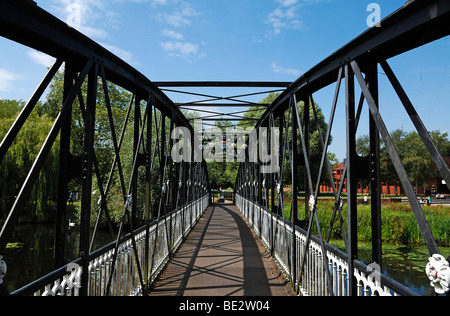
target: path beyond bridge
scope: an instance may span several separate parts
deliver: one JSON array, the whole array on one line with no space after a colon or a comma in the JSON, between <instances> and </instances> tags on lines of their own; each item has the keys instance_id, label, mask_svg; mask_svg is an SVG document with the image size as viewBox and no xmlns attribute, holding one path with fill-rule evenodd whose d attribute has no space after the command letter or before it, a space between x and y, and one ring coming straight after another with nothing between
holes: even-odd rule
<instances>
[{"instance_id":1,"label":"path beyond bridge","mask_svg":"<svg viewBox=\"0 0 450 316\"><path fill-rule=\"evenodd\" d=\"M228 204L213 204L207 210L194 229L183 244L157 282L150 296L287 296L292 295L288 282L281 274L270 256L265 249L254 237L249 227L236 206Z\"/></svg>"}]
</instances>

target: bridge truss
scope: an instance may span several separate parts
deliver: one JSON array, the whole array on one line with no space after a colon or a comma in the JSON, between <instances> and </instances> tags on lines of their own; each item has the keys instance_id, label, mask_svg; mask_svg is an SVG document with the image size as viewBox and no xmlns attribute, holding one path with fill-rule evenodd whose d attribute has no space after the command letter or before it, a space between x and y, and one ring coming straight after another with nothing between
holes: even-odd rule
<instances>
[{"instance_id":1,"label":"bridge truss","mask_svg":"<svg viewBox=\"0 0 450 316\"><path fill-rule=\"evenodd\" d=\"M275 153L279 162L279 170L270 174L260 173L266 163L245 161L241 163L236 184L236 203L291 280L294 287L300 294L353 295L361 294L361 283L366 293L413 295L407 288L360 263L358 258L356 185L360 179L370 181L372 206L372 261L380 267L382 263L380 165L380 135L385 143L431 256L440 252L379 110L378 69L382 68L399 97L444 180L450 185L450 171L400 83L388 63L389 59L449 35L450 4L447 0L413 1L382 21L382 28L372 28L324 60L293 83L229 82L152 82L126 63L99 45L35 5L32 1L5 0L0 2L0 35L11 40L53 56L57 60L25 106L0 145L0 161L2 161L47 87L64 64L64 95L59 113L10 210L0 235L0 255L11 240L14 228L50 151L55 144L59 144L59 162L55 243L55 272L17 291L13 295L133 295L147 293L152 282L210 203L209 179L205 161L192 149L189 161L175 162L171 154L173 141L170 136L176 127L186 128L191 134L190 145L195 144L192 124L181 111L212 104L216 107L252 107L262 105L239 100L243 95L226 98L197 93L206 100L177 105L166 95L175 87L236 87L273 88L282 94L271 104L266 104L267 110L260 120L256 122L256 127L278 127L280 150ZM317 207L322 174L326 174L332 187L335 201L334 217L329 226L331 232L337 217L342 218L342 202L341 195L345 180L336 188L327 156L329 143L342 82L345 86L345 99L347 154L345 173L348 201L348 227L341 225L347 252L340 252L328 245L329 238L320 229ZM67 234L67 199L69 182L77 178L82 184L79 259L69 265L64 261L65 238ZM318 127L322 150L319 170L312 170L310 163L310 139L317 113L314 98L315 93L332 84L336 84L336 92L332 101L329 129L324 135ZM97 250L92 249L98 226L91 227L91 216L109 221L110 186L113 180L119 182L123 199L123 215L113 243ZM100 107L106 108L115 157L107 177L100 177L98 154L95 147L96 113ZM364 104L369 107L370 153L366 158L356 155L356 135ZM305 210L305 222L299 223L298 199L292 199L290 224L282 218L285 172L288 168L293 197L303 199L310 208ZM120 127L111 112L110 83L119 86L130 93L130 99ZM83 114L83 148L77 155L71 151L71 128L75 107ZM230 120L243 122L243 110L230 113L202 110L204 121ZM132 133L133 149L131 172L125 173L122 148L126 133ZM305 193L302 197L298 190L299 171L305 174ZM92 199L91 193L95 189L101 193L97 205ZM356 108L355 84L362 92ZM99 90L105 97L104 104L97 104ZM154 197L149 193L155 185L159 193ZM312 253L322 258L315 260L313 271ZM298 102L303 102L303 113L299 113ZM311 234L314 224L318 232L317 237ZM4 287L0 284L1 293L8 294ZM313 279L307 274L321 277Z\"/></svg>"},{"instance_id":2,"label":"bridge truss","mask_svg":"<svg viewBox=\"0 0 450 316\"><path fill-rule=\"evenodd\" d=\"M279 261L297 291L308 294L346 295L375 294L412 294L405 288L392 283L381 276L374 282L375 269L382 272L381 199L380 172L380 135L385 144L431 256L441 254L416 194L400 158L381 114L379 100L379 68L383 70L399 98L443 178L449 187L450 173L447 163L441 155L401 84L388 63L389 59L449 35L450 29L448 23L450 3L443 1L413 1L382 21L382 27L370 29L339 50L302 76L274 101L258 123L257 127L277 127L280 131L278 140L268 136L269 148L274 148L274 143L278 141L280 150L277 154L280 168L274 174L263 174L260 169L266 164L260 162L244 162L241 166L236 187L238 203L269 249ZM345 85L345 101L347 154L344 173L337 187L328 160L327 153L341 89L341 85ZM358 255L358 220L357 185L362 179L370 183L372 234L372 264L361 266ZM334 213L327 232L321 231L319 215L317 211L320 186L324 178L332 188L335 204ZM331 84L335 84L335 93L331 105L331 111L328 130L324 135L318 123L317 110L313 95ZM356 151L356 136L364 104L369 107L370 151L368 157L359 157ZM299 220L298 199L292 198L289 228L282 218L284 206L284 195L283 184L289 178L292 189L292 197L304 198L306 209L303 223ZM343 255L330 249L327 243L339 217L347 252ZM322 151L319 170L312 170L310 140L313 132L318 132ZM347 212L348 228L343 225L343 200L341 196L345 185L347 192ZM305 175L304 196L298 191L300 172ZM355 94L355 84L362 92L358 101ZM314 227L318 233L314 240L311 232ZM303 104L303 113L299 112L298 102ZM313 264L309 256L316 256Z\"/></svg>"},{"instance_id":3,"label":"bridge truss","mask_svg":"<svg viewBox=\"0 0 450 316\"><path fill-rule=\"evenodd\" d=\"M192 131L191 124L172 101L144 76L96 43L49 14L30 1L2 1L0 5L2 30L1 35L50 55L57 59L1 143L0 160L4 158L19 132L53 78L64 63L64 97L61 110L20 190L1 231L0 248L2 253L11 238L18 219L50 151L59 137L59 170L55 241L55 263L56 271L49 276L17 292L16 295L27 295L38 292L44 295L72 294L87 295L134 294L147 292L150 284L209 204L208 179L204 161L196 159L176 164L171 158L170 150L173 142L170 136L175 127L184 127ZM79 260L68 266L64 261L65 242L67 235L67 212L68 184L74 178L82 182ZM106 218L111 231L113 230L109 213L111 197L110 187L113 181L120 183L123 207L123 213L114 243L96 251L93 247L100 219ZM108 112L108 122L102 122L109 127L111 137L107 141L112 144L115 155L108 175L100 175L99 167L98 150L95 146L95 133L101 123L96 120L96 113L101 107ZM113 117L110 98L111 83L129 91L130 99L123 118ZM74 118L72 114L75 107L82 113L83 149L78 155L71 152L71 130ZM122 148L126 132L130 134L133 143L131 171L125 173ZM93 191L100 191L100 199L96 204L91 197ZM99 90L105 97L102 105L97 103ZM155 197L150 192L156 184L160 193ZM128 270L131 276L125 277L118 272ZM97 218L95 227L91 227L91 216ZM124 122L121 126L116 125L118 121ZM83 89L88 89L85 97Z\"/></svg>"}]
</instances>

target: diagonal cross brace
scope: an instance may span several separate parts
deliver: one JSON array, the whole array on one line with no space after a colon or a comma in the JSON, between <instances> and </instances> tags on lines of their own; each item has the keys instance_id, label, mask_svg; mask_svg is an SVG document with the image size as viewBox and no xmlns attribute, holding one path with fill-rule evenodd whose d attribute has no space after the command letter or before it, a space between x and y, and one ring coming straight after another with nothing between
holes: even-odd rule
<instances>
[{"instance_id":1,"label":"diagonal cross brace","mask_svg":"<svg viewBox=\"0 0 450 316\"><path fill-rule=\"evenodd\" d=\"M370 112L385 143L388 151L403 187L406 193L421 232L431 256L435 254L440 254L438 246L431 231L429 224L417 199L417 197L410 180L398 154L385 124L376 106L376 103L367 86L367 84L362 75L360 68L356 62L352 61L350 64L355 74L360 86L369 105Z\"/></svg>"}]
</instances>

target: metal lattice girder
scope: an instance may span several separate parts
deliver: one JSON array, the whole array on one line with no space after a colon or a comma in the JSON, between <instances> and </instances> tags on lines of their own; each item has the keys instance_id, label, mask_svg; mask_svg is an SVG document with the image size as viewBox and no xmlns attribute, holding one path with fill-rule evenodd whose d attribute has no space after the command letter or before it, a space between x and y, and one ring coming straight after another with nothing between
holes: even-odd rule
<instances>
[{"instance_id":1,"label":"metal lattice girder","mask_svg":"<svg viewBox=\"0 0 450 316\"><path fill-rule=\"evenodd\" d=\"M110 219L106 202L113 174L117 168L125 204L121 225L115 246L113 265L115 264L119 245L124 240L122 235L125 219L130 227L132 248L134 252L141 292L145 293L148 288L148 279L150 264L148 255L140 259L134 236L133 223L135 219L137 186L137 171L140 166L146 166L146 189L149 190L151 172L153 171L156 145L152 155L152 133L153 121L152 114L154 109L156 130L159 130L155 110L159 110L162 121L161 142L165 144L165 118L170 119L172 126L184 127L193 133L193 128L177 106L157 87L149 80L129 65L96 43L40 8L32 1L12 1L6 0L0 2L0 35L27 46L41 51L56 58L57 60L22 111L0 146L0 160L2 160L27 118L63 63L65 63L64 92L61 110L52 127L9 213L0 235L0 253L5 248L14 230L15 224L52 147L61 131L59 179L58 184L58 208L56 220L55 247L55 264L57 268L64 266L64 251L65 225L68 182L73 178L81 179L82 187L80 235L80 259L76 264L80 263L83 267L80 281L81 287L79 295L89 294L88 284L90 259L97 226L91 240L90 231L91 203L93 179L95 173L100 191L99 209L97 223L104 213L110 225ZM192 194L188 194L186 176L182 182L180 174L175 175L176 170L181 170L179 165L175 165L170 158L164 144L159 152L166 162L162 168L169 168L171 200L160 200L164 207L168 204L179 208L184 207L189 203L201 203L209 192L205 164L195 165L194 171L189 174L189 180L196 184ZM97 101L97 91L101 86L104 93L115 156L105 189L99 173L99 165L94 147ZM117 139L108 91L108 83L116 84L132 94L120 140ZM133 166L128 188L125 187L120 152L123 136L133 108L135 112ZM78 101L84 123L84 144L83 153L77 158L70 153L70 128L74 101ZM143 219L146 223L146 242L149 247L151 200L146 203L145 215ZM175 251L174 237L169 235L170 252ZM85 100L80 87L87 82L87 96ZM142 101L146 101L145 114L141 122ZM46 280L32 285L25 290L26 293ZM180 193L180 188L184 188L183 197ZM110 276L110 280L114 271L113 267ZM110 291L107 285L105 293ZM175 210L170 210L163 216Z\"/></svg>"},{"instance_id":2,"label":"metal lattice girder","mask_svg":"<svg viewBox=\"0 0 450 316\"><path fill-rule=\"evenodd\" d=\"M395 169L396 169L403 187L407 195L418 224L431 256L435 254L440 254L439 248L435 240L419 202L418 202L416 194L412 185L404 168L387 129L381 116L376 106L376 102L371 94L363 77L360 69L357 63L353 61L351 65L362 90L368 102L370 111L379 131L383 138L386 144L386 147L393 162Z\"/></svg>"},{"instance_id":3,"label":"metal lattice girder","mask_svg":"<svg viewBox=\"0 0 450 316\"><path fill-rule=\"evenodd\" d=\"M450 2L446 0L417 0L406 5L392 14L381 22L382 28L375 27L368 30L308 71L287 88L273 103L267 112L262 117L258 126L268 119L270 113L279 113L282 107L287 108L286 104L292 94L296 94L298 99L300 94L311 94L336 81L339 69L351 60L357 60L362 67L367 61L376 62L388 59L441 38L450 34Z\"/></svg>"},{"instance_id":4,"label":"metal lattice girder","mask_svg":"<svg viewBox=\"0 0 450 316\"><path fill-rule=\"evenodd\" d=\"M81 86L88 73L91 69L93 65L93 61L88 61L77 81L73 88L71 90L61 110L36 159L17 197L0 234L0 251L4 250L9 239L13 235L13 230L21 211L31 193L32 188L47 157L49 152L61 129L71 109L71 105L76 97Z\"/></svg>"},{"instance_id":5,"label":"metal lattice girder","mask_svg":"<svg viewBox=\"0 0 450 316\"><path fill-rule=\"evenodd\" d=\"M345 76L345 86L347 157L343 176L337 192L330 174L336 204L329 230L331 232L337 211L342 220L342 203L340 198L344 183L347 182L348 202L348 230L342 229L343 237L346 244L349 269L349 295L357 295L357 277L352 269L358 265L358 253L357 184L360 179L370 180L372 200L371 206L372 228L372 261L381 268L382 263L381 234L380 150L379 135L381 134L406 192L419 227L431 255L439 253L439 249L418 201L412 186L378 110L378 65L381 65L410 117L442 176L447 181L450 176L449 168L440 154L402 87L385 60L441 38L450 34L450 2L441 0L431 1L416 0L407 4L381 22L382 27L370 29L307 72L291 85L277 98L258 122L257 127L272 125L274 116L280 118L280 125L286 133L292 127L292 137L298 140L302 146L303 162L305 177L305 199L310 197L308 192L315 192L311 199L313 209L306 234L308 239L314 219L318 222L314 209L317 199L320 180L325 163L329 136L332 128L341 81ZM323 153L315 188L309 165L309 126L310 122L308 105L314 93L335 82L336 88L326 140L320 135ZM365 100L369 104L370 154L366 157L359 157L356 153L356 134ZM238 191L247 201L254 201L251 184L251 164L243 163L240 168L237 185ZM281 149L280 173L284 172L285 156L291 164L291 169L296 169L296 144L288 144L288 138L280 137ZM296 109L297 100L305 102L304 123L294 111L297 121L290 126L293 104ZM279 204L275 206L273 196L271 210L279 212L283 209L282 173L278 174ZM362 91L358 107L356 107L355 90L355 76ZM295 263L288 260L284 263L295 276ZM291 219L295 222L296 203L292 202ZM300 274L294 287L298 285L302 276L303 263L299 262ZM296 186L296 171L291 170L292 185ZM296 252L295 248L287 248L288 256ZM319 239L322 246L324 241L319 229ZM296 135L297 129L295 125L299 126L300 136ZM304 257L308 249L301 250ZM287 116L286 127L282 120ZM295 197L296 188L292 188ZM334 293L329 288L329 294Z\"/></svg>"},{"instance_id":6,"label":"metal lattice girder","mask_svg":"<svg viewBox=\"0 0 450 316\"><path fill-rule=\"evenodd\" d=\"M41 8L31 1L5 0L0 2L0 35L27 46L64 61L69 60L81 67L89 60L102 64L108 81L118 85L138 95L140 99L148 100L150 94L154 92L156 100L155 105L161 112L170 117L175 113L179 124L190 128L189 122L169 98L153 83L142 74L118 57L91 39L66 24Z\"/></svg>"},{"instance_id":7,"label":"metal lattice girder","mask_svg":"<svg viewBox=\"0 0 450 316\"><path fill-rule=\"evenodd\" d=\"M340 195L344 181L348 181L348 213L349 217L348 236L343 228L344 238L346 242L350 281L349 292L356 295L356 282L353 267L358 268L356 182L362 177L370 176L373 196L379 200L379 168L372 168L362 176L361 170L371 164L379 164L379 133L383 137L406 191L421 231L431 254L440 253L438 248L378 110L378 80L376 68L381 65L407 111L444 179L450 186L450 171L431 140L409 99L387 63L388 59L450 34L450 2L446 0L413 0L381 22L382 27L371 28L321 62L293 83L279 82L152 82L128 64L95 42L38 7L34 1L18 0L1 0L0 5L0 35L54 57L57 61L29 101L0 146L1 161L31 111L62 64L66 63L65 89L63 107L40 151L19 193L1 233L0 251L4 249L22 208L54 142L61 130L61 156L59 200L64 197L69 176L61 177L71 161L68 130L63 127L70 116L73 102L78 98L86 126L83 156L76 158L81 170L76 176L83 179L81 258L78 262L84 266L81 294L87 294L88 262L92 246L89 242L89 227L93 170L98 168L93 144L98 78L102 79L112 133L115 135L108 95L106 80L122 87L134 94L127 115L128 120L133 103L135 108L133 166L129 187L125 187L119 154L121 140L113 139L116 157L111 170L110 179L117 163L125 202L121 226L113 254L116 259L125 220L129 221L134 253L138 257L132 224L133 201L137 188L137 168L146 166L146 187L148 191L156 154L160 156L160 172L161 190L156 235L160 218L168 216L167 207L200 200L207 196L208 177L205 162L176 165L170 158L169 152L173 140L166 141L166 118L170 120L170 131L179 126L187 127L192 133L190 122L181 112L179 108L212 106L219 107L269 107L256 127L275 126L275 119L279 119L281 148L279 153L280 167L270 178L272 201L271 209L275 212L275 201L278 197L277 215L283 215L283 169L290 163L293 192L297 197L297 171L302 163L307 177L305 198L310 198L312 207L307 234L309 238L314 219L319 232L320 247L326 252L316 209L319 181L324 167L331 171L325 159L340 86L345 73L346 88L347 140L348 154L345 171L338 190L333 186L336 204L335 211L341 216ZM314 105L312 94L335 81L337 84L330 124L325 140L320 136L323 151L317 183L315 188L310 168L309 107ZM268 207L268 191L264 188L267 178L261 176L261 164L246 161L240 164L236 190L250 202L252 215L263 202L263 193ZM262 92L226 97L164 89L166 87L210 87L283 88L269 92L282 92L271 106L238 99ZM283 219L284 249L293 285L300 282L303 264L295 261L298 254L305 256L308 250L295 248L295 233L288 237L288 223ZM370 105L370 157L362 158L356 155L355 137L364 100ZM380 232L379 203L372 206L373 262L381 261ZM145 291L147 284L146 276L152 273L154 261L149 261L149 224L147 221L146 260L136 260L141 288ZM176 92L196 95L210 99L191 103L175 104L163 92ZM174 250L175 241L172 232L178 224L164 218L164 235L169 254ZM107 196L109 180L104 191L102 183L98 181L101 191L100 219L102 209L109 214L103 203ZM357 112L355 100L355 76L363 92ZM152 107L155 111L156 139L151 160L152 128L145 128L153 125ZM297 204L297 199L291 205L292 232L296 229ZM308 108L301 123L296 100L303 101ZM80 89L87 77L88 93L85 105ZM147 101L144 117L141 124L141 100ZM156 108L161 112L161 122L157 123ZM57 223L62 224L64 214L58 214ZM278 233L271 231L272 246ZM330 273L325 266L327 280L331 283ZM297 140L301 142L303 161L298 146ZM235 112L233 120L243 120ZM148 200L146 206L148 219L150 209ZM216 112L210 121L223 114ZM109 284L114 273L113 268L109 276ZM57 243L57 252L64 252ZM291 127L292 141L288 141ZM144 154L139 153L143 146ZM330 287L329 294L334 294Z\"/></svg>"},{"instance_id":8,"label":"metal lattice girder","mask_svg":"<svg viewBox=\"0 0 450 316\"><path fill-rule=\"evenodd\" d=\"M293 83L289 82L259 82L249 81L245 82L241 81L175 81L171 82L169 81L167 82L154 82L155 85L159 87L245 87L266 88L273 87L273 88L277 87L284 88L288 87Z\"/></svg>"}]
</instances>

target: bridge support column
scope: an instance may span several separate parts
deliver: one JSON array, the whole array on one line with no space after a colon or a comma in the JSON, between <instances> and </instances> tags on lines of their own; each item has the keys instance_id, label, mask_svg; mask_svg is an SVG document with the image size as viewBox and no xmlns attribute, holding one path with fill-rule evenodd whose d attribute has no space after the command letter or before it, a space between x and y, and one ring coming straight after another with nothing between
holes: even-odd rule
<instances>
[{"instance_id":1,"label":"bridge support column","mask_svg":"<svg viewBox=\"0 0 450 316\"><path fill-rule=\"evenodd\" d=\"M348 252L349 296L357 296L357 288L356 279L354 276L354 261L358 259L358 246L357 223L357 184L358 180L357 173L357 165L358 161L356 151L356 130L355 107L355 91L354 74L350 66L348 63L345 67L346 87L345 85L346 97L347 145L347 159L348 165L347 174L348 218Z\"/></svg>"},{"instance_id":2,"label":"bridge support column","mask_svg":"<svg viewBox=\"0 0 450 316\"><path fill-rule=\"evenodd\" d=\"M88 292L89 266L90 238L90 227L92 180L93 172L94 150L93 143L94 145L95 117L96 113L97 95L98 65L96 63L89 73L87 99L85 113L85 122L84 145L82 177L82 192L81 209L80 232L80 239L79 254L83 261L83 267L81 281L80 296L87 296Z\"/></svg>"},{"instance_id":3,"label":"bridge support column","mask_svg":"<svg viewBox=\"0 0 450 316\"><path fill-rule=\"evenodd\" d=\"M369 113L370 143L370 155L369 159L370 163L370 173L371 207L372 235L372 262L378 264L380 271L382 271L382 247L381 224L381 196L380 173L380 144L379 131L372 116ZM378 63L373 63L368 67L367 74L367 79L369 86L369 90L374 99L377 109L379 108L378 85Z\"/></svg>"},{"instance_id":4,"label":"bridge support column","mask_svg":"<svg viewBox=\"0 0 450 316\"><path fill-rule=\"evenodd\" d=\"M152 161L152 154L153 116L154 96L155 95L151 94L148 101L147 108L148 106L147 129L147 137L145 145L146 156L145 163L146 172L145 179L145 222L146 228L145 247L144 270L144 275L145 289L143 289L143 293L148 294L150 289L150 281L149 277L151 272L150 259L150 225L153 218L152 208L153 208L151 196L151 191ZM155 119L156 122L156 116Z\"/></svg>"},{"instance_id":5,"label":"bridge support column","mask_svg":"<svg viewBox=\"0 0 450 316\"><path fill-rule=\"evenodd\" d=\"M292 259L291 269L292 283L293 287L296 288L297 272L297 260L296 237L296 230L295 226L298 220L298 162L299 158L297 142L298 140L298 134L297 129L302 127L298 126L297 119L297 112L293 108L292 123L292 150L291 154L292 168L291 172L292 182L292 202L291 209L292 231L292 253L291 251ZM296 97L293 97L291 102L293 107L297 107Z\"/></svg>"},{"instance_id":6,"label":"bridge support column","mask_svg":"<svg viewBox=\"0 0 450 316\"><path fill-rule=\"evenodd\" d=\"M65 121L61 129L60 140L59 172L58 177L58 195L55 225L54 263L56 270L65 264L64 256L65 248L67 212L68 182L70 181L71 175L70 169L75 170L81 170L81 166L73 166L70 161L71 157L70 152L70 143L72 119L72 104L68 104L69 112ZM74 81L76 77L76 70L72 67L70 63L66 63L65 70L63 103L64 103L73 87Z\"/></svg>"}]
</instances>

